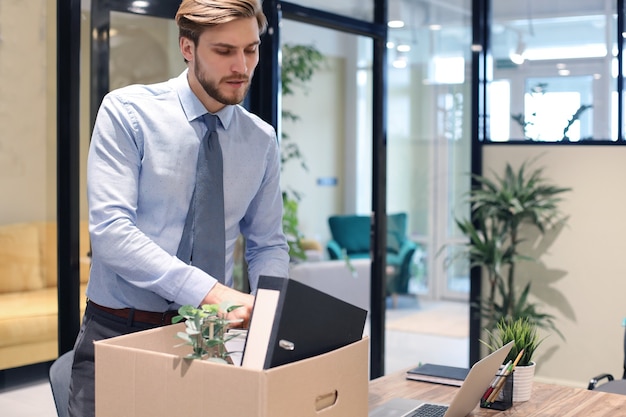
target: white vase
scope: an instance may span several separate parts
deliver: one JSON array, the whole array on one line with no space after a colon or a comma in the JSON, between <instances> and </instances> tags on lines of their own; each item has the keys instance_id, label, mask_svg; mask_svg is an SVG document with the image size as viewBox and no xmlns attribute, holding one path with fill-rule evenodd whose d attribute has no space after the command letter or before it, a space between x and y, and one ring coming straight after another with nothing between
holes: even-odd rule
<instances>
[{"instance_id":1,"label":"white vase","mask_svg":"<svg viewBox=\"0 0 626 417\"><path fill-rule=\"evenodd\" d=\"M513 375L513 401L518 402L529 401L532 392L534 375L536 366L535 362L531 362L528 366L516 366Z\"/></svg>"}]
</instances>

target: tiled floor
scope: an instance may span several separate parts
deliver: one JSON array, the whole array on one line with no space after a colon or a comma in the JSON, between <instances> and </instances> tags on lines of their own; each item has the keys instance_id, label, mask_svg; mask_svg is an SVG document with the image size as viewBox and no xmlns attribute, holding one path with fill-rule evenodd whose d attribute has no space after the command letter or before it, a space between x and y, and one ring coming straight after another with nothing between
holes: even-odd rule
<instances>
[{"instance_id":1,"label":"tiled floor","mask_svg":"<svg viewBox=\"0 0 626 417\"><path fill-rule=\"evenodd\" d=\"M467 367L469 359L469 345L468 338L458 338L435 336L431 335L387 330L385 338L385 373L387 374L404 369L410 366L428 362L463 367ZM404 315L415 313L420 304L412 298L400 298L396 309L392 309L388 303L386 314L386 320L391 321ZM454 302L442 302L443 305Z\"/></svg>"},{"instance_id":2,"label":"tiled floor","mask_svg":"<svg viewBox=\"0 0 626 417\"><path fill-rule=\"evenodd\" d=\"M430 362L446 364L456 366L467 366L468 356L468 342L467 338L460 339L412 333L407 333L392 331L387 331L386 335L385 360L385 372L389 373L406 368L420 362ZM0 417L57 417L53 399L47 377L47 371L49 364L41 364L35 366L0 372ZM418 306L414 299L405 299L400 301L397 309L387 309L387 320L415 311Z\"/></svg>"},{"instance_id":3,"label":"tiled floor","mask_svg":"<svg viewBox=\"0 0 626 417\"><path fill-rule=\"evenodd\" d=\"M57 416L52 395L47 377L47 370L50 364L38 364L40 365L26 367L2 372L2 378L0 382L0 415L8 417L55 417Z\"/></svg>"}]
</instances>

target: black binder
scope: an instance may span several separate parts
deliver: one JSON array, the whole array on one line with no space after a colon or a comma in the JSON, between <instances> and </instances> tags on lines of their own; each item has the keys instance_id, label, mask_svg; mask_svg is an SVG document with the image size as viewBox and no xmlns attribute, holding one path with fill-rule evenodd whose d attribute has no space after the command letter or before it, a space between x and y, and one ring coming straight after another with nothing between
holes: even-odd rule
<instances>
[{"instance_id":1,"label":"black binder","mask_svg":"<svg viewBox=\"0 0 626 417\"><path fill-rule=\"evenodd\" d=\"M260 276L242 360L242 367L257 369L266 369L322 354L362 339L367 311L293 279L267 276Z\"/></svg>"}]
</instances>

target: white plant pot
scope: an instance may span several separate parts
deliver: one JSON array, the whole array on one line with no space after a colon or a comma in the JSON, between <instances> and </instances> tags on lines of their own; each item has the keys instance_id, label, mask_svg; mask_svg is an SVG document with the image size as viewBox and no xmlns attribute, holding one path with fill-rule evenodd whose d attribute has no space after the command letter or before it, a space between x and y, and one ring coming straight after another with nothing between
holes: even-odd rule
<instances>
[{"instance_id":1,"label":"white plant pot","mask_svg":"<svg viewBox=\"0 0 626 417\"><path fill-rule=\"evenodd\" d=\"M531 364L527 366L517 366L513 373L513 401L518 402L529 401L532 391L536 364L532 361Z\"/></svg>"}]
</instances>

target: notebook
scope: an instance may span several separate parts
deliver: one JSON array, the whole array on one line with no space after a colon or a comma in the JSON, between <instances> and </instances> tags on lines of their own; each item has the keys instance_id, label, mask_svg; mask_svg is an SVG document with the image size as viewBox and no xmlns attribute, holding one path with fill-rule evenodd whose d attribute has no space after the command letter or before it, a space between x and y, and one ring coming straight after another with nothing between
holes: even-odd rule
<instances>
[{"instance_id":1,"label":"notebook","mask_svg":"<svg viewBox=\"0 0 626 417\"><path fill-rule=\"evenodd\" d=\"M393 399L370 411L369 417L421 417L426 416L431 417L466 417L479 403L481 398L487 389L512 347L514 342L510 342L474 364L470 370L464 382L458 390L450 404L435 404L413 399L398 398ZM435 414L427 414L433 410Z\"/></svg>"}]
</instances>

